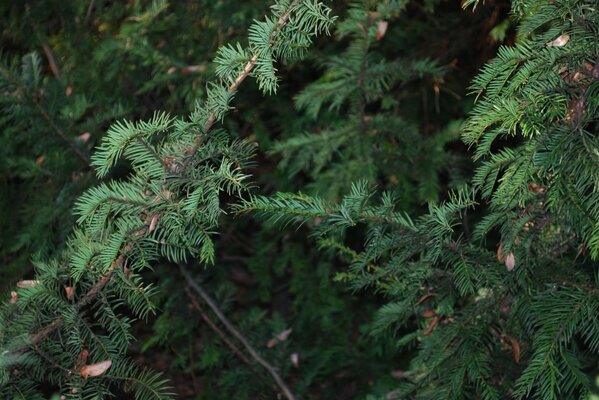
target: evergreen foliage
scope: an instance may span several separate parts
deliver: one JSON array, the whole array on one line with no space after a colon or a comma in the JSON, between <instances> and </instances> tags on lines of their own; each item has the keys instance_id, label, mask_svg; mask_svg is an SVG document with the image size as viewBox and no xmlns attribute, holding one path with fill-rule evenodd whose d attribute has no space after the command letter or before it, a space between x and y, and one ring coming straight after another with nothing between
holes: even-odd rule
<instances>
[{"instance_id":1,"label":"evergreen foliage","mask_svg":"<svg viewBox=\"0 0 599 400\"><path fill-rule=\"evenodd\" d=\"M243 64L219 75L219 81L208 85L206 101L197 104L187 119L174 118L165 113L156 113L149 121L134 123L125 121L113 124L91 160L99 178L105 177L119 159L129 161L132 170L127 178L101 184L84 192L75 206L78 228L67 243L68 249L56 259L36 264L36 280L21 281L12 301L3 306L0 321L2 350L0 398L42 398L35 385L46 382L60 389L61 395L70 398L102 398L112 393L115 387L134 392L136 399L171 398L169 384L157 374L137 368L126 357L127 346L133 338L130 332L131 318L123 314L126 306L134 318L145 319L154 309L155 288L143 282L138 274L162 256L174 263L185 261L188 256L198 257L201 262L212 263L214 256L212 234L222 213L221 193L232 195L246 189L246 175L242 172L253 152L250 143L230 139L224 131L210 128L224 117L240 83L251 73L265 92L276 91L275 56L288 60L301 55L314 36L327 30L332 21L329 9L319 3L281 0L272 6L272 15L263 22L257 21L250 28L250 44ZM239 62L239 56L220 51L217 65L233 65ZM38 82L35 61L24 66L22 74L34 84ZM108 372L88 373L86 368L108 365Z\"/></svg>"},{"instance_id":2,"label":"evergreen foliage","mask_svg":"<svg viewBox=\"0 0 599 400\"><path fill-rule=\"evenodd\" d=\"M349 5L348 16L336 25L337 41L349 42L342 52L318 60L325 70L320 78L303 89L294 99L298 109L305 112L310 119L317 120L315 131L298 136L294 130L290 138L275 143L271 150L283 156L279 166L293 176L303 171L313 180L306 188L334 200L350 187L352 181L363 179L377 182L382 174L385 178L379 183L385 186L394 185L398 191L411 194L405 196L418 202L437 199L438 173L448 166L453 157L443 151L445 145L458 138L459 132L455 123L429 137L422 137L419 132L418 121L413 114L399 110L405 105L418 100L408 90L403 90L408 84L442 80L446 69L429 59L404 58L386 59L378 49L385 40L388 25L395 23L407 5L407 1L361 1ZM413 168L414 174L401 173L418 164L418 168ZM424 160L419 154L431 154ZM402 91L400 96L394 94L398 90Z\"/></svg>"},{"instance_id":3,"label":"evergreen foliage","mask_svg":"<svg viewBox=\"0 0 599 400\"><path fill-rule=\"evenodd\" d=\"M531 0L464 2L477 13L464 12L445 1L367 0L328 3L311 0L275 0L268 11L265 1L209 0L108 2L83 0L24 2L0 4L3 23L0 74L1 107L0 126L0 260L4 302L0 307L0 399L16 399L193 399L348 399L595 399L599 388L599 147L597 131L599 104L599 8L596 0Z\"/></svg>"},{"instance_id":4,"label":"evergreen foliage","mask_svg":"<svg viewBox=\"0 0 599 400\"><path fill-rule=\"evenodd\" d=\"M260 17L267 6L257 1L234 5L236 12L232 15L227 11L234 6L232 2L189 1L165 2L102 2L79 0L66 2L25 0L0 4L2 102L0 174L0 258L3 266L0 270L0 285L3 289L24 273L31 273L31 258L52 256L62 249L74 221L70 210L78 195L95 182L93 171L87 166L91 148L100 141L110 122L122 118L150 118L157 109L184 114L194 108L194 100L205 95L205 81L211 72L210 58L223 41L240 39L252 19ZM115 175L125 173L119 166Z\"/></svg>"},{"instance_id":5,"label":"evergreen foliage","mask_svg":"<svg viewBox=\"0 0 599 400\"><path fill-rule=\"evenodd\" d=\"M337 251L340 257L351 260L348 270L337 274L337 280L348 283L353 290L372 288L390 301L375 314L370 333L395 337L397 348L417 350L403 381L392 394L392 398L473 398L496 399L504 397L553 399L588 398L593 387L591 378L599 359L597 244L597 149L597 135L598 23L597 4L581 1L554 3L539 0L513 3L514 17L519 21L516 45L501 47L497 57L481 70L471 89L480 97L462 130L465 143L476 148L474 159L478 160L471 189L458 189L441 205L430 204L428 213L414 219L399 210L402 201L391 191L378 195L364 182L356 184L340 203L331 203L320 197L281 193L270 197L254 196L237 209L256 212L271 221L286 224L310 224L320 247ZM362 248L358 252L347 245L353 227L363 224L369 228ZM311 98L310 104L316 108L320 100ZM321 91L322 102L328 97Z\"/></svg>"}]
</instances>

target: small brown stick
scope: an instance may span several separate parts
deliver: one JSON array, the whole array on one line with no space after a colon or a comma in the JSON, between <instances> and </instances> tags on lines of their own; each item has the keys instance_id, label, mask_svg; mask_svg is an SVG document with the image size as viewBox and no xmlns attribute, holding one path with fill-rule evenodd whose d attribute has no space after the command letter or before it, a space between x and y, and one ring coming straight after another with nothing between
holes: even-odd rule
<instances>
[{"instance_id":1,"label":"small brown stick","mask_svg":"<svg viewBox=\"0 0 599 400\"><path fill-rule=\"evenodd\" d=\"M296 400L290 389L278 373L276 369L268 363L265 359L261 357L248 341L231 323L220 310L213 300L193 278L187 270L181 265L179 265L180 272L186 280L189 287L195 291L210 308L221 322L233 336L239 340L253 358L269 372L279 387L283 395L289 400Z\"/></svg>"},{"instance_id":2,"label":"small brown stick","mask_svg":"<svg viewBox=\"0 0 599 400\"><path fill-rule=\"evenodd\" d=\"M90 0L86 13L83 25L87 25L92 13L94 6L94 4L95 0Z\"/></svg>"},{"instance_id":3,"label":"small brown stick","mask_svg":"<svg viewBox=\"0 0 599 400\"><path fill-rule=\"evenodd\" d=\"M42 47L46 56L47 57L50 68L53 74L57 80L61 80L61 75L59 67L53 52L49 45L46 43L42 43Z\"/></svg>"},{"instance_id":4,"label":"small brown stick","mask_svg":"<svg viewBox=\"0 0 599 400\"><path fill-rule=\"evenodd\" d=\"M194 308L199 312L203 319L209 326L222 340L233 352L247 364L250 365L251 363L244 353L236 346L216 324L211 320L204 310L197 301L187 286L185 289L188 296Z\"/></svg>"}]
</instances>

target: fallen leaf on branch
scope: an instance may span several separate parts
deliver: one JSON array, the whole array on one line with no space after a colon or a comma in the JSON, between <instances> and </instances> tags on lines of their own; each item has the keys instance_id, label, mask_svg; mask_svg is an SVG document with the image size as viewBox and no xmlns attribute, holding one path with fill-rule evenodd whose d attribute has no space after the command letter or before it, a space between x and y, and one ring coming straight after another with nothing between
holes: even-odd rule
<instances>
[{"instance_id":1,"label":"fallen leaf on branch","mask_svg":"<svg viewBox=\"0 0 599 400\"><path fill-rule=\"evenodd\" d=\"M500 239L499 245L497 251L497 258L499 262L504 263L505 261L505 257L503 253L503 243Z\"/></svg>"},{"instance_id":2,"label":"fallen leaf on branch","mask_svg":"<svg viewBox=\"0 0 599 400\"><path fill-rule=\"evenodd\" d=\"M91 137L92 136L90 132L84 132L84 133L78 136L79 141L80 141L83 143L87 143Z\"/></svg>"},{"instance_id":3,"label":"fallen leaf on branch","mask_svg":"<svg viewBox=\"0 0 599 400\"><path fill-rule=\"evenodd\" d=\"M292 362L293 367L298 368L299 366L299 357L298 353L292 353L290 356L291 364Z\"/></svg>"},{"instance_id":4,"label":"fallen leaf on branch","mask_svg":"<svg viewBox=\"0 0 599 400\"><path fill-rule=\"evenodd\" d=\"M510 252L505 259L505 265L507 269L507 271L511 271L514 269L515 265L515 257L513 253L511 252Z\"/></svg>"},{"instance_id":5,"label":"fallen leaf on branch","mask_svg":"<svg viewBox=\"0 0 599 400\"><path fill-rule=\"evenodd\" d=\"M554 40L547 43L547 47L562 47L566 45L569 41L571 37L567 34L563 34Z\"/></svg>"},{"instance_id":6,"label":"fallen leaf on branch","mask_svg":"<svg viewBox=\"0 0 599 400\"><path fill-rule=\"evenodd\" d=\"M517 365L519 363L520 355L520 346L518 341L514 338L510 338L510 340L513 352L514 360Z\"/></svg>"},{"instance_id":7,"label":"fallen leaf on branch","mask_svg":"<svg viewBox=\"0 0 599 400\"><path fill-rule=\"evenodd\" d=\"M34 287L40 282L36 280L22 280L24 281L20 281L17 283L17 287L22 288L30 287Z\"/></svg>"},{"instance_id":8,"label":"fallen leaf on branch","mask_svg":"<svg viewBox=\"0 0 599 400\"><path fill-rule=\"evenodd\" d=\"M405 379L409 378L410 374L409 372L401 370L393 370L395 371L391 371L390 375L394 378L399 379Z\"/></svg>"},{"instance_id":9,"label":"fallen leaf on branch","mask_svg":"<svg viewBox=\"0 0 599 400\"><path fill-rule=\"evenodd\" d=\"M67 298L69 301L73 300L74 296L73 287L69 286L64 286L65 291Z\"/></svg>"},{"instance_id":10,"label":"fallen leaf on branch","mask_svg":"<svg viewBox=\"0 0 599 400\"><path fill-rule=\"evenodd\" d=\"M379 20L377 24L377 29L376 40L378 41L382 39L385 35L388 27L388 22L383 20Z\"/></svg>"},{"instance_id":11,"label":"fallen leaf on branch","mask_svg":"<svg viewBox=\"0 0 599 400\"><path fill-rule=\"evenodd\" d=\"M105 373L109 369L112 364L112 360L106 360L101 362L89 365L83 367L80 372L81 376L85 378L90 377L96 377L101 375Z\"/></svg>"},{"instance_id":12,"label":"fallen leaf on branch","mask_svg":"<svg viewBox=\"0 0 599 400\"><path fill-rule=\"evenodd\" d=\"M203 72L205 72L207 69L208 68L204 65L190 65L185 67L181 70L183 75L186 75L190 73Z\"/></svg>"},{"instance_id":13,"label":"fallen leaf on branch","mask_svg":"<svg viewBox=\"0 0 599 400\"><path fill-rule=\"evenodd\" d=\"M158 214L156 214L152 217L148 231L149 234L155 230L158 219Z\"/></svg>"},{"instance_id":14,"label":"fallen leaf on branch","mask_svg":"<svg viewBox=\"0 0 599 400\"><path fill-rule=\"evenodd\" d=\"M279 343L286 340L288 338L292 331L292 329L290 328L278 334L267 342L267 348L272 348L276 346Z\"/></svg>"}]
</instances>

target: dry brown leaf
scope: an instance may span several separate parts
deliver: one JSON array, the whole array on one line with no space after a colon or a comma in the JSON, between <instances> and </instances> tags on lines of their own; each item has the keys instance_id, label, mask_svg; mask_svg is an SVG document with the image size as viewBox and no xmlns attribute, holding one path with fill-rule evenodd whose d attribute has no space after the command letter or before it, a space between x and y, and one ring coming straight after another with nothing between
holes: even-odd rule
<instances>
[{"instance_id":1,"label":"dry brown leaf","mask_svg":"<svg viewBox=\"0 0 599 400\"><path fill-rule=\"evenodd\" d=\"M382 39L385 35L388 27L388 21L383 20L379 20L377 24L377 29L376 40L378 41Z\"/></svg>"},{"instance_id":2,"label":"dry brown leaf","mask_svg":"<svg viewBox=\"0 0 599 400\"><path fill-rule=\"evenodd\" d=\"M547 47L562 47L566 45L569 42L570 38L569 34L563 34L554 40L547 43Z\"/></svg>"},{"instance_id":3,"label":"dry brown leaf","mask_svg":"<svg viewBox=\"0 0 599 400\"><path fill-rule=\"evenodd\" d=\"M73 91L73 87L71 86L67 86L66 90L65 91L65 95L68 97L72 95Z\"/></svg>"},{"instance_id":4,"label":"dry brown leaf","mask_svg":"<svg viewBox=\"0 0 599 400\"><path fill-rule=\"evenodd\" d=\"M292 328L291 328L281 332L267 342L267 348L271 348L275 347L278 343L284 341L288 338L292 331Z\"/></svg>"},{"instance_id":5,"label":"dry brown leaf","mask_svg":"<svg viewBox=\"0 0 599 400\"><path fill-rule=\"evenodd\" d=\"M92 136L90 132L84 132L84 133L78 136L79 141L80 141L83 143L87 143L91 137Z\"/></svg>"},{"instance_id":6,"label":"dry brown leaf","mask_svg":"<svg viewBox=\"0 0 599 400\"><path fill-rule=\"evenodd\" d=\"M81 353L79 355L77 359L77 363L75 367L75 370L79 370L84 366L86 365L89 352L87 349L83 349Z\"/></svg>"},{"instance_id":7,"label":"dry brown leaf","mask_svg":"<svg viewBox=\"0 0 599 400\"><path fill-rule=\"evenodd\" d=\"M64 285L64 287L67 298L69 301L73 300L74 296L73 287Z\"/></svg>"},{"instance_id":8,"label":"dry brown leaf","mask_svg":"<svg viewBox=\"0 0 599 400\"><path fill-rule=\"evenodd\" d=\"M20 281L17 283L17 287L22 288L30 287L34 287L40 282L36 280L22 280L24 281Z\"/></svg>"},{"instance_id":9,"label":"dry brown leaf","mask_svg":"<svg viewBox=\"0 0 599 400\"><path fill-rule=\"evenodd\" d=\"M410 375L409 372L401 370L394 370L389 374L393 377L397 379L405 379L409 378Z\"/></svg>"},{"instance_id":10,"label":"dry brown leaf","mask_svg":"<svg viewBox=\"0 0 599 400\"><path fill-rule=\"evenodd\" d=\"M93 364L82 367L80 372L81 376L85 378L90 377L96 377L101 375L105 373L109 369L112 364L112 360L105 360L98 363Z\"/></svg>"},{"instance_id":11,"label":"dry brown leaf","mask_svg":"<svg viewBox=\"0 0 599 400\"><path fill-rule=\"evenodd\" d=\"M520 354L520 346L518 341L514 338L510 338L510 340L513 352L514 358L515 363L519 364Z\"/></svg>"},{"instance_id":12,"label":"dry brown leaf","mask_svg":"<svg viewBox=\"0 0 599 400\"><path fill-rule=\"evenodd\" d=\"M46 157L45 155L40 155L40 156L36 158L35 163L38 165L40 165L45 161Z\"/></svg>"},{"instance_id":13,"label":"dry brown leaf","mask_svg":"<svg viewBox=\"0 0 599 400\"><path fill-rule=\"evenodd\" d=\"M505 262L505 257L503 253L503 243L500 239L499 245L497 251L497 257L498 261L502 263Z\"/></svg>"},{"instance_id":14,"label":"dry brown leaf","mask_svg":"<svg viewBox=\"0 0 599 400\"><path fill-rule=\"evenodd\" d=\"M514 269L515 265L515 257L513 253L511 252L510 252L505 259L505 265L508 271L512 271Z\"/></svg>"},{"instance_id":15,"label":"dry brown leaf","mask_svg":"<svg viewBox=\"0 0 599 400\"><path fill-rule=\"evenodd\" d=\"M156 214L152 217L148 231L148 233L150 233L154 231L156 227L156 225L158 221L158 214Z\"/></svg>"},{"instance_id":16,"label":"dry brown leaf","mask_svg":"<svg viewBox=\"0 0 599 400\"><path fill-rule=\"evenodd\" d=\"M280 341L284 341L288 338L292 331L292 327L288 329L283 331L276 336L276 338Z\"/></svg>"},{"instance_id":17,"label":"dry brown leaf","mask_svg":"<svg viewBox=\"0 0 599 400\"><path fill-rule=\"evenodd\" d=\"M435 316L435 312L431 310L427 310L421 313L421 315L422 317L427 318L431 318Z\"/></svg>"},{"instance_id":18,"label":"dry brown leaf","mask_svg":"<svg viewBox=\"0 0 599 400\"><path fill-rule=\"evenodd\" d=\"M204 65L190 65L183 68L182 67L182 71L183 75L186 75L190 73L203 72L205 72L207 69L208 68Z\"/></svg>"}]
</instances>

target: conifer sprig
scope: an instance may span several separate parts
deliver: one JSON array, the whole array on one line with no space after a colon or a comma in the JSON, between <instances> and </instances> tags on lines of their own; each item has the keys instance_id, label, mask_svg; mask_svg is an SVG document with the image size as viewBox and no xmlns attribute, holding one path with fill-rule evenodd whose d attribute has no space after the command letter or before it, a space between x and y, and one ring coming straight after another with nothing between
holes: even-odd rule
<instances>
[{"instance_id":1,"label":"conifer sprig","mask_svg":"<svg viewBox=\"0 0 599 400\"><path fill-rule=\"evenodd\" d=\"M206 102L199 103L187 120L174 118L164 113L158 113L148 122L121 122L113 125L92 159L99 177L107 177L111 167L125 159L132 171L127 179L102 184L81 196L76 206L78 229L68 243L69 250L59 259L37 264L36 278L21 284L10 303L3 306L0 313L0 397L11 397L27 388L33 399L37 396L34 382L49 382L71 398L87 397L90 392L109 394L112 386L123 386L133 391L138 399L171 398L168 383L153 372L142 371L126 360L127 345L132 339L129 329L132 320L121 315L119 309L126 304L135 317L143 319L154 310L153 299L157 290L143 283L138 273L162 257L176 263L195 256L202 263L214 262L214 246L211 236L224 212L220 198L222 191L231 195L247 190L244 168L253 154L253 146L247 142L230 139L226 132L213 129L214 124L223 118L238 87L251 73L266 93L276 90L274 70L275 56L287 60L300 56L315 35L327 31L333 19L328 8L319 3L305 0L281 0L272 7L273 15L264 22L256 21L250 30L250 49L243 52L249 56L239 66L219 76L219 81L208 85ZM221 52L215 63L234 63ZM21 369L22 364L37 365L31 372Z\"/></svg>"},{"instance_id":2,"label":"conifer sprig","mask_svg":"<svg viewBox=\"0 0 599 400\"><path fill-rule=\"evenodd\" d=\"M556 399L588 398L594 389L588 371L595 371L599 354L599 305L597 301L599 242L598 140L599 18L596 2L574 1L521 0L513 3L513 10L519 24L516 45L500 47L497 58L488 63L474 80L472 90L479 97L462 130L463 141L475 149L476 167L471 189L458 190L445 204L429 204L429 212L414 219L397 212L403 205L391 194L378 195L365 184L356 185L338 202L326 201L323 197L281 192L273 196L254 196L237 207L238 212L251 211L273 223L307 225L322 247L351 260L347 270L337 274L337 279L357 291L370 287L390 300L374 317L371 333L376 338L389 335L397 339L397 347L416 349L416 354L392 398L428 399L435 398L467 398L500 399L506 392L518 399ZM332 81L330 76L323 79L323 84L301 102L319 113L321 103L341 94L324 86ZM359 251L347 244L355 241L355 225L365 225L368 232ZM311 141L303 137L288 141L292 151L302 154ZM336 151L339 146L336 136L327 133L321 137ZM475 213L477 222L470 227L468 215ZM347 92L360 89L354 84Z\"/></svg>"}]
</instances>

